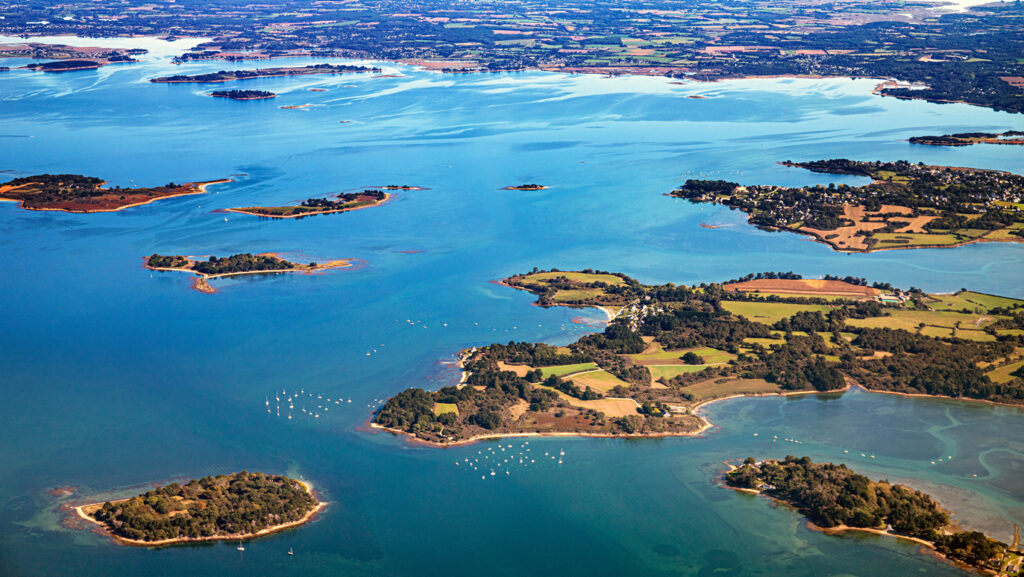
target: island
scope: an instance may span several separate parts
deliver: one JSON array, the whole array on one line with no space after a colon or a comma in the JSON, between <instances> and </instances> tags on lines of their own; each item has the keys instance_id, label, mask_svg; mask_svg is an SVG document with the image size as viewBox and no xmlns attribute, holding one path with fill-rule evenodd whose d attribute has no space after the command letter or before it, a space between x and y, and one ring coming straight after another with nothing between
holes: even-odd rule
<instances>
[{"instance_id":1,"label":"island","mask_svg":"<svg viewBox=\"0 0 1024 577\"><path fill-rule=\"evenodd\" d=\"M18 68L55 73L82 70L93 70L109 64L139 62L134 56L147 53L146 49L119 49L92 47L78 47L59 44L49 44L33 42L23 42L12 44L0 44L0 57L17 57L52 60L48 62L33 62ZM3 70L10 70L6 66Z\"/></svg>"},{"instance_id":2,"label":"island","mask_svg":"<svg viewBox=\"0 0 1024 577\"><path fill-rule=\"evenodd\" d=\"M327 199L321 198L312 198L302 201L300 205L260 207L262 206L233 208L225 209L229 212L245 214L269 218L298 218L315 215L345 212L381 205L388 201L390 195L380 190L368 189L358 193L343 193Z\"/></svg>"},{"instance_id":3,"label":"island","mask_svg":"<svg viewBox=\"0 0 1024 577\"><path fill-rule=\"evenodd\" d=\"M830 534L851 530L862 531L908 539L933 549L945 557L983 571L1000 572L1002 568L1020 562L1021 552L1011 550L1006 544L988 537L981 532L959 530L951 525L949 515L931 496L899 484L891 484L886 481L872 481L841 464L813 463L808 457L798 458L789 455L783 460L756 461L748 457L739 467L733 467L724 477L729 487L766 496L795 508L807 517L814 526Z\"/></svg>"},{"instance_id":4,"label":"island","mask_svg":"<svg viewBox=\"0 0 1024 577\"><path fill-rule=\"evenodd\" d=\"M510 186L506 187L502 190L532 191L544 190L549 187L537 184L520 184L522 185Z\"/></svg>"},{"instance_id":5,"label":"island","mask_svg":"<svg viewBox=\"0 0 1024 577\"><path fill-rule=\"evenodd\" d=\"M195 274L198 278L192 283L192 288L200 292L211 294L217 291L207 282L212 279L243 275L293 273L310 273L353 266L352 260L334 260L323 263L311 262L307 264L296 263L280 258L274 253L263 253L255 255L249 253L237 254L221 258L210 256L206 261L193 259L180 255L160 255L155 253L144 259L144 266L150 270L161 271L180 271Z\"/></svg>"},{"instance_id":6,"label":"island","mask_svg":"<svg viewBox=\"0 0 1024 577\"><path fill-rule=\"evenodd\" d=\"M1011 130L1001 133L987 133L979 132L950 134L939 136L916 136L909 139L909 143L936 146L968 146L980 143L1014 145L1024 145L1024 132Z\"/></svg>"},{"instance_id":7,"label":"island","mask_svg":"<svg viewBox=\"0 0 1024 577\"><path fill-rule=\"evenodd\" d=\"M935 396L1024 405L1024 301L963 290L954 294L931 294L849 276L806 279L791 272L757 273L722 283L687 286L670 284L649 286L618 272L539 270L503 279L501 285L534 293L539 306L600 307L610 320L602 332L589 334L566 346L524 342L497 343L460 352L461 383L432 391L412 387L388 399L372 418L372 426L440 447L492 437L532 435L639 436L696 435L712 427L698 412L705 403L735 396L838 392L854 385L878 392Z\"/></svg>"},{"instance_id":8,"label":"island","mask_svg":"<svg viewBox=\"0 0 1024 577\"><path fill-rule=\"evenodd\" d=\"M17 201L20 207L28 210L82 213L111 212L142 205L163 199L205 193L209 185L232 182L226 179L181 184L169 183L163 186L148 188L123 188L119 186L104 188L105 182L99 178L73 174L44 174L18 178L0 184L0 200Z\"/></svg>"},{"instance_id":9,"label":"island","mask_svg":"<svg viewBox=\"0 0 1024 577\"><path fill-rule=\"evenodd\" d=\"M277 96L274 92L258 90L228 90L224 91L215 91L208 94L214 97L225 98L242 101L271 99Z\"/></svg>"},{"instance_id":10,"label":"island","mask_svg":"<svg viewBox=\"0 0 1024 577\"><path fill-rule=\"evenodd\" d=\"M803 168L817 173L855 175L871 178L872 182L863 186L817 185L794 188L764 185L746 186L722 180L689 180L669 195L696 203L720 204L748 213L750 223L764 230L803 233L842 252L869 252L894 249L953 247L980 242L1024 242L1024 177L1003 171L925 165L906 162L865 162L843 159L806 162L783 162L784 166Z\"/></svg>"},{"instance_id":11,"label":"island","mask_svg":"<svg viewBox=\"0 0 1024 577\"><path fill-rule=\"evenodd\" d=\"M363 73L381 73L381 68L352 65L318 64L300 67L281 67L250 70L221 71L212 73L193 75L177 75L164 77L152 78L149 82L156 83L218 83L239 80L274 77L326 74Z\"/></svg>"},{"instance_id":12,"label":"island","mask_svg":"<svg viewBox=\"0 0 1024 577\"><path fill-rule=\"evenodd\" d=\"M222 540L246 540L301 525L309 521L327 505L314 496L311 485L285 476L243 471L235 474L210 476L181 483L170 483L129 499L84 505L75 508L77 516L99 526L121 544L153 547L192 542Z\"/></svg>"}]
</instances>

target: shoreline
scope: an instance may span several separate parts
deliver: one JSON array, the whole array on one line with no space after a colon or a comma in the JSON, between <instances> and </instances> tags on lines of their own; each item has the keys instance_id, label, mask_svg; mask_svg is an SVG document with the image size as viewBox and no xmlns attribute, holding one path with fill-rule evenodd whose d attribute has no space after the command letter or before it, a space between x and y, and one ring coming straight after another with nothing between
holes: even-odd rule
<instances>
[{"instance_id":1,"label":"shoreline","mask_svg":"<svg viewBox=\"0 0 1024 577\"><path fill-rule=\"evenodd\" d=\"M372 204L346 208L339 208L300 214L280 215L263 214L245 210L247 208L263 208L261 207L224 208L223 211L234 213L267 218L284 219L339 213L349 212L369 208L377 207L385 204L393 199L394 194L385 192L385 198Z\"/></svg>"},{"instance_id":2,"label":"shoreline","mask_svg":"<svg viewBox=\"0 0 1024 577\"><path fill-rule=\"evenodd\" d=\"M370 419L369 428L377 431L388 432L401 437L408 443L423 445L435 448L443 448L465 446L492 439L523 437L565 437L625 439L651 439L673 437L698 437L712 428L720 427L698 411L712 404L743 398L789 397L812 395L844 394L853 389L858 389L863 392L913 397L933 398L948 401L974 401L991 405L1024 409L1024 406L992 401L922 394L872 390L855 383L849 382L844 388L827 391L809 390L803 391L791 391L776 393L741 393L702 401L689 408L689 413L701 420L701 425L696 431L682 432L663 432L647 434L629 434L591 433L575 431L530 432L526 431L476 435L468 438L444 443L426 440L402 430L381 426ZM468 375L464 372L459 384L463 384ZM460 356L459 364L462 369L462 360ZM849 528L855 530L860 528Z\"/></svg>"},{"instance_id":3,"label":"shoreline","mask_svg":"<svg viewBox=\"0 0 1024 577\"><path fill-rule=\"evenodd\" d=\"M698 415L702 422L701 427L694 431L684 432L661 432L654 434L627 434L593 433L566 431L536 432L515 432L478 435L465 439L444 443L440 443L419 438L412 434L398 429L388 428L371 421L369 425L370 429L391 433L402 438L410 444L420 444L435 448L446 448L470 445L480 442L493 439L530 437L569 437L619 439L647 439L677 437L696 437L716 426Z\"/></svg>"},{"instance_id":4,"label":"shoreline","mask_svg":"<svg viewBox=\"0 0 1024 577\"><path fill-rule=\"evenodd\" d=\"M152 541L135 540L113 534L106 526L85 512L87 508L101 506L106 503L92 503L71 507L78 517L101 529L103 533L117 543L121 545L143 547L158 547L190 543L229 540L247 540L260 537L301 525L310 521L327 506L328 502L319 500L316 496L312 485L305 481L297 480L316 501L317 505L300 519L277 525L271 526L254 533L223 535L217 535L205 537L185 537ZM112 503L127 501L131 498L108 501Z\"/></svg>"},{"instance_id":5,"label":"shoreline","mask_svg":"<svg viewBox=\"0 0 1024 577\"><path fill-rule=\"evenodd\" d=\"M62 208L36 207L28 207L24 205L25 200L0 197L0 202L17 202L22 210L39 211L64 212L74 214L81 214L104 213L118 212L126 209L146 205L161 200L173 198L203 194L207 194L207 187L210 185L235 182L230 178L216 180L185 183L183 187L195 186L195 190L191 191L159 196L139 202L127 204L116 208L106 209L99 209L77 210Z\"/></svg>"}]
</instances>

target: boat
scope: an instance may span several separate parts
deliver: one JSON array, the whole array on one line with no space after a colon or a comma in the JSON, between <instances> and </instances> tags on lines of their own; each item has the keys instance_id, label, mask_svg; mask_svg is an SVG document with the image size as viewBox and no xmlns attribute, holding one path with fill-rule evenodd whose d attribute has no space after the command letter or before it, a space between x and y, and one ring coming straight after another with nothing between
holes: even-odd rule
<instances>
[{"instance_id":1,"label":"boat","mask_svg":"<svg viewBox=\"0 0 1024 577\"><path fill-rule=\"evenodd\" d=\"M293 548L289 548L288 555L292 556L294 555Z\"/></svg>"},{"instance_id":2,"label":"boat","mask_svg":"<svg viewBox=\"0 0 1024 577\"><path fill-rule=\"evenodd\" d=\"M237 550L241 552L245 551L245 548L243 543L241 541L236 548Z\"/></svg>"}]
</instances>

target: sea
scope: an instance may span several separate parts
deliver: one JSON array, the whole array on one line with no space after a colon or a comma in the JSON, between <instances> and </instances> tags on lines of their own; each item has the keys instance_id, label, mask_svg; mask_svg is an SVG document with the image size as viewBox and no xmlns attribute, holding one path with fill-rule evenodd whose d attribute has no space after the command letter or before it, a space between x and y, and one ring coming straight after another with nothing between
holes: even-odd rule
<instances>
[{"instance_id":1,"label":"sea","mask_svg":"<svg viewBox=\"0 0 1024 577\"><path fill-rule=\"evenodd\" d=\"M703 83L658 78L528 72L445 74L396 63L306 59L172 64L189 41L75 39L81 45L150 47L141 63L57 74L15 69L0 73L0 180L42 173L90 174L122 188L231 178L207 192L100 215L26 211L7 201L0 207L0 576L316 575L375 576L952 576L965 572L898 539L853 533L833 537L810 530L798 512L721 487L724 460L793 455L843 463L873 478L901 482L935 495L962 525L1007 541L1024 518L1024 411L1007 407L851 391L842 394L734 399L706 406L702 412L716 427L699 437L662 439L520 438L439 450L367 428L382 400L409 387L437 388L458 382L457 351L494 342L537 341L563 345L600 328L600 311L533 307L533 296L492 282L534 268L619 270L646 283L700 284L765 271L849 275L937 292L971 290L1024 298L1024 246L992 243L944 249L842 254L799 235L759 231L740 212L666 197L689 177L781 185L866 182L863 178L810 173L778 163L839 157L1024 171L1024 154L1012 146L929 147L908 144L911 135L1022 129L1022 117L961 104L937 104L878 97L871 79L753 79ZM330 506L308 525L248 542L243 553L225 542L149 549L120 546L89 530L68 527L67 505L136 494L155 484L243 470L288 474L309 481ZM353 259L359 266L319 273L215 280L215 295L192 291L188 274L144 270L141 258L154 253L202 256L270 251L303 260ZM399 192L384 206L335 215L276 221L222 211L231 207L280 204L392 184L425 188ZM326 62L378 64L384 73L258 79L214 85L149 83L156 76ZM212 89L273 90L277 99L241 102L207 96ZM526 182L546 185L542 191L503 190ZM71 497L51 494L71 486ZM31 60L6 59L13 68Z\"/></svg>"}]
</instances>

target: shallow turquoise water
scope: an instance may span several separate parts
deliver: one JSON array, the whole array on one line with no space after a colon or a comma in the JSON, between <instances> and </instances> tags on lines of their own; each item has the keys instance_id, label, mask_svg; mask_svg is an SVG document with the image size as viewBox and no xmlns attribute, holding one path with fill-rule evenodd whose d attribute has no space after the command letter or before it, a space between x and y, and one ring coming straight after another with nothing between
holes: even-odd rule
<instances>
[{"instance_id":1,"label":"shallow turquoise water","mask_svg":"<svg viewBox=\"0 0 1024 577\"><path fill-rule=\"evenodd\" d=\"M158 61L58 76L16 70L0 76L0 169L11 176L59 171L91 174L122 186L236 177L207 195L173 199L113 214L79 215L31 212L0 202L0 294L4 307L0 346L0 573L7 575L319 574L326 575L709 575L724 568L741 575L954 575L960 572L895 541L869 537L828 537L806 530L796 514L715 486L725 458L798 454L846 462L873 477L897 479L934 492L967 523L1007 538L1013 522L1024 523L1024 418L1019 410L852 392L838 398L746 399L711 405L706 413L722 429L702 439L644 440L551 439L501 442L507 453L567 452L562 465L545 459L502 477L465 469L465 460L500 443L446 450L412 448L395 438L361 431L376 402L408 386L439 387L458 379L449 362L459 348L513 339L566 343L588 329L569 320L597 313L531 307L532 297L487 282L535 267L619 269L646 282L700 283L765 270L851 274L939 292L962 287L1024 297L1020 245L977 245L955 249L843 255L797 236L757 231L738 213L663 197L685 178L700 174L750 183L805 184L828 178L774 163L836 156L1024 170L1024 157L1013 147L930 148L905 143L914 134L1019 128L1019 117L960 105L934 105L873 97L870 81L759 80L680 85L656 78L607 78L547 74L443 75L386 64L400 78L332 77L246 81L242 86L279 92L274 102L235 102L205 97L201 86L149 84L150 76L220 70L226 63L176 65ZM48 489L73 484L85 495L172 478L245 469L303 474L333 502L316 523L253 542L242 556L226 543L151 551L116 547L97 535L60 529ZM272 250L323 258L363 258L366 267L318 275L220 281L213 296L188 290L188 277L142 270L140 258L151 253L222 254ZM293 202L309 196L394 183L429 187L428 191L400 193L388 206L339 215L277 222L213 211L232 206ZM314 419L266 414L276 390L347 401ZM526 181L553 187L540 193L499 190ZM281 110L279 105L317 103L307 110ZM771 434L803 441L771 445ZM729 225L715 230L699 228L701 222Z\"/></svg>"}]
</instances>

